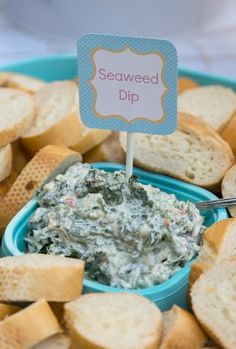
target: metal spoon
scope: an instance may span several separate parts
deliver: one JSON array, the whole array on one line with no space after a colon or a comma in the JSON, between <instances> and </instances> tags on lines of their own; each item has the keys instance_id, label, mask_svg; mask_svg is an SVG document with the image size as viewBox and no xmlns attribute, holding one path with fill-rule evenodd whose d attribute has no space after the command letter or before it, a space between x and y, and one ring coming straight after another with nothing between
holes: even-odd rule
<instances>
[{"instance_id":1,"label":"metal spoon","mask_svg":"<svg viewBox=\"0 0 236 349\"><path fill-rule=\"evenodd\" d=\"M236 206L236 197L233 197L229 198L225 198L216 200L212 200L200 202L196 202L195 204L198 209L208 209L224 207Z\"/></svg>"}]
</instances>

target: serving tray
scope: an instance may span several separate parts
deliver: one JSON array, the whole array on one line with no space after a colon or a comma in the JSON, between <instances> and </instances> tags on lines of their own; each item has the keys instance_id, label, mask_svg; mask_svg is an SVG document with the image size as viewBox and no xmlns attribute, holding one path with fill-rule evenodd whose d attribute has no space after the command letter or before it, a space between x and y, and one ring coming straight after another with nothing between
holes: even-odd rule
<instances>
[{"instance_id":1,"label":"serving tray","mask_svg":"<svg viewBox=\"0 0 236 349\"><path fill-rule=\"evenodd\" d=\"M58 55L46 56L9 64L1 67L0 71L13 71L31 75L49 81L70 79L74 79L77 74L77 60L75 56L71 54L62 54ZM129 290L143 295L154 301L163 311L169 309L173 304L177 304L183 307L187 307L186 289L190 268L190 264L188 264L172 277L172 278L160 285L142 290ZM173 193L181 200L201 201L205 200L216 199L215 195L199 187L165 176L134 168L134 174L138 176L141 182L147 184L149 183L169 193ZM14 255L24 253L25 248L23 236L27 233L27 222L29 217L37 206L35 197L16 215L7 228L2 243L2 255ZM218 84L228 87L230 87L236 91L236 81L231 79L201 72L180 68L179 71L179 76L185 76L193 79L201 85ZM202 213L205 217L205 225L208 226L217 221L228 217L226 209L213 209ZM124 291L117 288L112 288L90 280L84 280L84 292L100 292L111 291L113 292ZM94 166L109 171L124 169L124 166L118 164L100 163Z\"/></svg>"}]
</instances>

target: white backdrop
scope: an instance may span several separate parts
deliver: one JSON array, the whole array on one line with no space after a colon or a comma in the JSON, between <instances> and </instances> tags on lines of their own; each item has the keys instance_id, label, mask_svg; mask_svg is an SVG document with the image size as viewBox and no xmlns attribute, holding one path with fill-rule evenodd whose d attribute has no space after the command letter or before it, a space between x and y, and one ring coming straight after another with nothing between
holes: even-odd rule
<instances>
[{"instance_id":1,"label":"white backdrop","mask_svg":"<svg viewBox=\"0 0 236 349\"><path fill-rule=\"evenodd\" d=\"M224 8L221 15L215 21L204 28L180 35L172 36L172 40L176 44L179 56L179 65L186 67L236 78L236 0L227 0L227 2L232 4ZM49 36L41 34L37 34L22 28L14 20L10 20L3 8L3 0L0 0L0 65L13 61L21 59L25 59L36 56L54 53L67 52L75 52L75 42L59 38L53 38Z\"/></svg>"}]
</instances>

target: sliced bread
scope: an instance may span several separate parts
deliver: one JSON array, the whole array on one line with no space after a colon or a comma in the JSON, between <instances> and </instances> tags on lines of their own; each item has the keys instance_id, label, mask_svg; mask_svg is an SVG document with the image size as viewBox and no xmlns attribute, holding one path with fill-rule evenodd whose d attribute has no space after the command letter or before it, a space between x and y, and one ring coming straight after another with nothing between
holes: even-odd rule
<instances>
[{"instance_id":1,"label":"sliced bread","mask_svg":"<svg viewBox=\"0 0 236 349\"><path fill-rule=\"evenodd\" d=\"M11 315L21 310L21 308L16 306L5 304L0 303L0 321L4 320L6 317Z\"/></svg>"},{"instance_id":2,"label":"sliced bread","mask_svg":"<svg viewBox=\"0 0 236 349\"><path fill-rule=\"evenodd\" d=\"M125 161L125 154L119 142L119 136L118 132L113 132L106 140L83 155L84 162L92 163L93 162L107 162L124 163Z\"/></svg>"},{"instance_id":3,"label":"sliced bread","mask_svg":"<svg viewBox=\"0 0 236 349\"><path fill-rule=\"evenodd\" d=\"M231 257L230 259L222 261L213 265L214 266L201 275L199 279L195 282L192 288L191 295L192 306L194 313L205 330L214 341L225 349L231 349L236 348L236 298L235 294L236 284L236 257Z\"/></svg>"},{"instance_id":4,"label":"sliced bread","mask_svg":"<svg viewBox=\"0 0 236 349\"><path fill-rule=\"evenodd\" d=\"M5 86L14 88L19 89L32 94L38 91L45 86L46 83L42 80L34 77L22 74L11 72L13 73L8 73L8 77Z\"/></svg>"},{"instance_id":5,"label":"sliced bread","mask_svg":"<svg viewBox=\"0 0 236 349\"><path fill-rule=\"evenodd\" d=\"M87 152L96 146L101 143L107 138L108 138L112 131L100 129L93 129L85 128L85 129L80 136L74 145L73 145L69 147L74 150L80 152L78 153L83 154Z\"/></svg>"},{"instance_id":6,"label":"sliced bread","mask_svg":"<svg viewBox=\"0 0 236 349\"><path fill-rule=\"evenodd\" d=\"M163 313L163 332L161 344L159 349L194 349L198 349L204 345L207 341L207 336L200 327L198 322L194 316L185 310L175 305L174 305L171 310Z\"/></svg>"},{"instance_id":7,"label":"sliced bread","mask_svg":"<svg viewBox=\"0 0 236 349\"><path fill-rule=\"evenodd\" d=\"M63 334L57 334L34 346L30 349L70 349L70 347L71 343L69 338Z\"/></svg>"},{"instance_id":8,"label":"sliced bread","mask_svg":"<svg viewBox=\"0 0 236 349\"><path fill-rule=\"evenodd\" d=\"M81 160L80 154L64 147L52 146L47 146L40 150L24 168L4 198L0 203L0 232L3 232L7 225L14 216L36 193L39 188L43 185L46 180L49 180L59 173L63 173L69 166Z\"/></svg>"},{"instance_id":9,"label":"sliced bread","mask_svg":"<svg viewBox=\"0 0 236 349\"><path fill-rule=\"evenodd\" d=\"M119 349L123 348L128 349L154 349L158 348L162 330L162 315L158 308L151 302L147 299L138 295L125 293L99 293L85 295L76 300L65 305L65 318L71 337L73 349Z\"/></svg>"},{"instance_id":10,"label":"sliced bread","mask_svg":"<svg viewBox=\"0 0 236 349\"><path fill-rule=\"evenodd\" d=\"M206 122L219 132L223 130L224 126L230 121L234 114L236 110L236 95L232 89L221 86L209 85L211 86L203 86L188 90L182 93L178 97L178 111L180 112L189 113L200 117Z\"/></svg>"},{"instance_id":11,"label":"sliced bread","mask_svg":"<svg viewBox=\"0 0 236 349\"><path fill-rule=\"evenodd\" d=\"M236 156L236 113L227 125L226 125L221 134L222 138L227 142L228 142L235 156Z\"/></svg>"},{"instance_id":12,"label":"sliced bread","mask_svg":"<svg viewBox=\"0 0 236 349\"><path fill-rule=\"evenodd\" d=\"M191 289L192 286L200 276L204 272L210 268L213 264L225 259L229 257L236 256L236 219L231 218L223 220L217 222L207 229L204 233L203 240L203 244L196 262L192 264L190 276L189 281L189 288Z\"/></svg>"},{"instance_id":13,"label":"sliced bread","mask_svg":"<svg viewBox=\"0 0 236 349\"><path fill-rule=\"evenodd\" d=\"M169 175L194 184L214 190L219 190L221 181L228 168L234 163L234 158L231 150L228 144L212 128L199 118L186 114L180 113L178 120L178 128L173 134L165 136L156 135L134 134L134 162L139 166L157 172ZM122 147L126 152L126 134L121 133L120 140Z\"/></svg>"},{"instance_id":14,"label":"sliced bread","mask_svg":"<svg viewBox=\"0 0 236 349\"><path fill-rule=\"evenodd\" d=\"M236 165L234 165L227 171L223 179L221 188L222 194L224 198L231 197L236 197ZM236 206L232 206L228 208L228 209L232 217L236 217Z\"/></svg>"},{"instance_id":15,"label":"sliced bread","mask_svg":"<svg viewBox=\"0 0 236 349\"><path fill-rule=\"evenodd\" d=\"M80 296L82 291L82 285L84 270L84 262L80 260L61 256L38 254L25 254L27 255L18 256L4 257L0 259L0 300L4 302L31 302L43 298L51 302L65 302L73 300Z\"/></svg>"},{"instance_id":16,"label":"sliced bread","mask_svg":"<svg viewBox=\"0 0 236 349\"><path fill-rule=\"evenodd\" d=\"M178 92L179 94L187 90L195 88L199 86L199 84L195 81L192 79L185 77L180 77L178 80Z\"/></svg>"},{"instance_id":17,"label":"sliced bread","mask_svg":"<svg viewBox=\"0 0 236 349\"><path fill-rule=\"evenodd\" d=\"M79 117L78 96L78 87L71 81L62 81L58 82L53 82L48 84L35 94L36 116L31 128L24 135L21 139L22 143L31 156L45 146L51 144L68 147L76 143L84 127Z\"/></svg>"},{"instance_id":18,"label":"sliced bread","mask_svg":"<svg viewBox=\"0 0 236 349\"><path fill-rule=\"evenodd\" d=\"M56 334L61 332L61 329L55 317L46 301L42 299L20 311L8 317L4 320L0 322L0 345L1 349L31 349L33 345L35 345L49 337Z\"/></svg>"},{"instance_id":19,"label":"sliced bread","mask_svg":"<svg viewBox=\"0 0 236 349\"><path fill-rule=\"evenodd\" d=\"M5 145L7 146L0 147L0 182L1 182L7 178L10 174L12 169L12 149L11 145Z\"/></svg>"},{"instance_id":20,"label":"sliced bread","mask_svg":"<svg viewBox=\"0 0 236 349\"><path fill-rule=\"evenodd\" d=\"M12 142L18 138L26 132L30 127L33 121L35 114L35 108L33 100L31 96L25 92L16 89L10 88L0 88L0 147L8 144Z\"/></svg>"}]
</instances>

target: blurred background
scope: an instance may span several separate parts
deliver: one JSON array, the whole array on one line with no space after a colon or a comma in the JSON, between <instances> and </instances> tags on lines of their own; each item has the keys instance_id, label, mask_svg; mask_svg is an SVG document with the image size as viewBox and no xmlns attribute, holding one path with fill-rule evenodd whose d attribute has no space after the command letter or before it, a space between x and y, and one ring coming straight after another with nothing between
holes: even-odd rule
<instances>
[{"instance_id":1,"label":"blurred background","mask_svg":"<svg viewBox=\"0 0 236 349\"><path fill-rule=\"evenodd\" d=\"M18 60L55 53L70 52L75 52L76 42L80 34L88 32L93 32L164 38L168 38L174 42L178 51L180 66L205 71L236 78L236 0L115 0L4 0L0 0L0 65Z\"/></svg>"}]
</instances>

